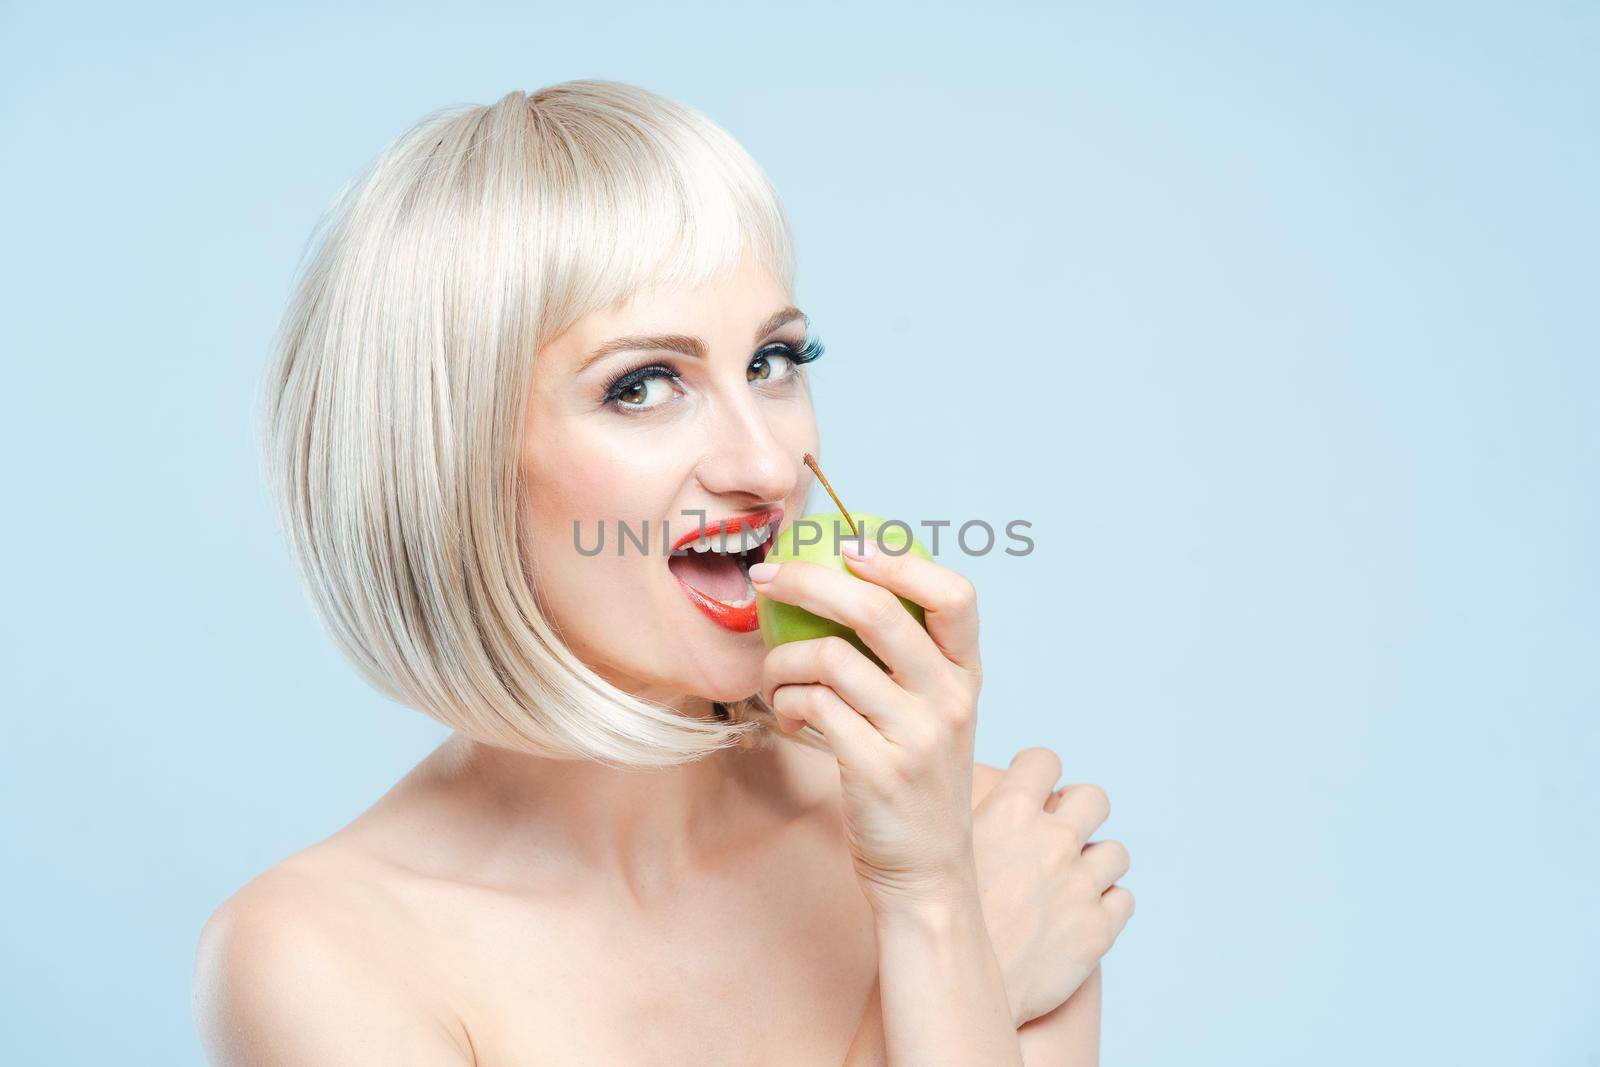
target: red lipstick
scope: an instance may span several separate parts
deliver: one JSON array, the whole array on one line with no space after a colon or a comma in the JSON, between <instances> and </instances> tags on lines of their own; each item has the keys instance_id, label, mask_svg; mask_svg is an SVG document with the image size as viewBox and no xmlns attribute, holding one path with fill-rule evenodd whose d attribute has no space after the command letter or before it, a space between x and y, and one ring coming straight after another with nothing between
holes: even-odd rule
<instances>
[{"instance_id":1,"label":"red lipstick","mask_svg":"<svg viewBox=\"0 0 1600 1067\"><path fill-rule=\"evenodd\" d=\"M711 536L764 526L775 527L780 523L784 513L780 507L763 511L728 517L721 519L702 528L697 527L677 539L671 549L675 553L703 536Z\"/></svg>"},{"instance_id":2,"label":"red lipstick","mask_svg":"<svg viewBox=\"0 0 1600 1067\"><path fill-rule=\"evenodd\" d=\"M754 592L746 573L748 565L764 559L783 516L783 509L773 509L727 517L693 530L677 539L668 558L669 569L689 600L712 622L725 629L740 633L751 632L759 628ZM770 533L764 542L737 556L718 553L699 553L687 548L702 537L714 538L767 527ZM686 580L686 576L712 588L702 588ZM742 581L742 594L734 591Z\"/></svg>"}]
</instances>

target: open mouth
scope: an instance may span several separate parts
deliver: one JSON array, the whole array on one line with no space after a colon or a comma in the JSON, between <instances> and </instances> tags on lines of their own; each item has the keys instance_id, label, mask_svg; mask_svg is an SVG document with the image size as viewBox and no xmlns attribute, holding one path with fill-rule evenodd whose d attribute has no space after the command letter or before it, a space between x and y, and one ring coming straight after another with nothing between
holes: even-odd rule
<instances>
[{"instance_id":1,"label":"open mouth","mask_svg":"<svg viewBox=\"0 0 1600 1067\"><path fill-rule=\"evenodd\" d=\"M758 629L755 590L748 576L748 567L766 558L783 515L781 509L727 518L681 538L666 561L669 569L691 602L715 624L735 632L749 632Z\"/></svg>"}]
</instances>

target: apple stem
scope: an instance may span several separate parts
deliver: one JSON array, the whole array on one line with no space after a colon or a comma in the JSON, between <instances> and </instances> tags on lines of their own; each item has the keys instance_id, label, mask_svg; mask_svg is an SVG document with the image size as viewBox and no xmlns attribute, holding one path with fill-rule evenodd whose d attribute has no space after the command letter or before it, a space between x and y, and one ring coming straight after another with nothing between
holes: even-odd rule
<instances>
[{"instance_id":1,"label":"apple stem","mask_svg":"<svg viewBox=\"0 0 1600 1067\"><path fill-rule=\"evenodd\" d=\"M850 528L853 537L860 539L860 533L855 523L826 478L816 460L808 451L802 455L804 463L811 468L844 517Z\"/></svg>"}]
</instances>

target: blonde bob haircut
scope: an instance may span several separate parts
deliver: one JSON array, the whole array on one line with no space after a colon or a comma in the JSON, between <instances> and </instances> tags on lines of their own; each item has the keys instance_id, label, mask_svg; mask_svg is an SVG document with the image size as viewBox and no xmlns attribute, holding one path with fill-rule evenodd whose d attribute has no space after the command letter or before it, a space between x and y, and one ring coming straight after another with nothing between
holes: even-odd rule
<instances>
[{"instance_id":1,"label":"blonde bob haircut","mask_svg":"<svg viewBox=\"0 0 1600 1067\"><path fill-rule=\"evenodd\" d=\"M759 696L717 707L716 718L698 719L621 691L576 658L541 611L536 595L537 560L528 558L519 524L522 501L517 458L533 356L587 313L614 306L649 285L697 285L736 263L747 250L792 294L795 255L787 217L765 172L729 134L694 109L625 83L585 79L506 95L492 106L454 106L431 113L394 141L340 191L306 246L261 389L265 473L296 569L322 623L342 652L377 690L480 742L542 756L644 768L686 762L722 748L765 744L782 735ZM809 726L791 738L825 745Z\"/></svg>"}]
</instances>

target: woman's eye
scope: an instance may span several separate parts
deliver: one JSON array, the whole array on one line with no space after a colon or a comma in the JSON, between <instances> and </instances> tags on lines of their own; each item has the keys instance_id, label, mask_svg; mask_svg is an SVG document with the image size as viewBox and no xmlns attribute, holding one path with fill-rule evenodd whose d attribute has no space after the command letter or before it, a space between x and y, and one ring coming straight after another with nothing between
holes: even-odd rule
<instances>
[{"instance_id":1,"label":"woman's eye","mask_svg":"<svg viewBox=\"0 0 1600 1067\"><path fill-rule=\"evenodd\" d=\"M618 383L609 390L607 399L617 407L633 412L652 409L671 399L674 391L673 376L663 369L647 369L646 373L636 375L630 380Z\"/></svg>"},{"instance_id":2,"label":"woman's eye","mask_svg":"<svg viewBox=\"0 0 1600 1067\"><path fill-rule=\"evenodd\" d=\"M747 378L751 381L778 382L795 378L798 367L813 361L822 355L824 347L820 340L810 337L798 347L788 343L774 345L758 353L747 367Z\"/></svg>"},{"instance_id":3,"label":"woman's eye","mask_svg":"<svg viewBox=\"0 0 1600 1067\"><path fill-rule=\"evenodd\" d=\"M624 405L632 407L651 407L665 399L671 392L664 378L648 378L633 383L622 390L618 398Z\"/></svg>"},{"instance_id":4,"label":"woman's eye","mask_svg":"<svg viewBox=\"0 0 1600 1067\"><path fill-rule=\"evenodd\" d=\"M794 362L790 357L775 351L758 354L752 361L747 370L747 379L751 381L781 381L792 373Z\"/></svg>"}]
</instances>

